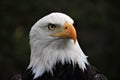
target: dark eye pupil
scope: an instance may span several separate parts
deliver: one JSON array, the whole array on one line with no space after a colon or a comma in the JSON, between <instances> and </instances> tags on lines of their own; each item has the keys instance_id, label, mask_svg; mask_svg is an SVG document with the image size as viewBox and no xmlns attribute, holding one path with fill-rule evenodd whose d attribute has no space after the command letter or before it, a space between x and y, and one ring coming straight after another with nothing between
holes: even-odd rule
<instances>
[{"instance_id":1,"label":"dark eye pupil","mask_svg":"<svg viewBox=\"0 0 120 80\"><path fill-rule=\"evenodd\" d=\"M54 28L54 25L51 25L51 28Z\"/></svg>"},{"instance_id":2,"label":"dark eye pupil","mask_svg":"<svg viewBox=\"0 0 120 80\"><path fill-rule=\"evenodd\" d=\"M53 24L49 24L48 26L48 30L49 28L50 30L55 28L57 27Z\"/></svg>"}]
</instances>

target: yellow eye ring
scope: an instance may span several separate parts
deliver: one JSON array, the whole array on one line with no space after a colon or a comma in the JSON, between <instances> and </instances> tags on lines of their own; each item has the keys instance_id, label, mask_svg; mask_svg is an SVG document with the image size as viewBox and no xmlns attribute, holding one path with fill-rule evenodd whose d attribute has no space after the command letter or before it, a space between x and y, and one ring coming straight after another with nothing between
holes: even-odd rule
<instances>
[{"instance_id":1,"label":"yellow eye ring","mask_svg":"<svg viewBox=\"0 0 120 80\"><path fill-rule=\"evenodd\" d=\"M53 31L54 29L55 31L56 26L53 24L49 24L48 27L48 29Z\"/></svg>"}]
</instances>

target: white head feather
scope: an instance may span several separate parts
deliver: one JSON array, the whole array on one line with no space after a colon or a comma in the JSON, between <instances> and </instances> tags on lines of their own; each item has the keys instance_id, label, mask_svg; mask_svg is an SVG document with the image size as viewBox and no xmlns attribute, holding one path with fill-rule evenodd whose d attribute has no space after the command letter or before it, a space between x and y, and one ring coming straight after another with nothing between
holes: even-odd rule
<instances>
[{"instance_id":1,"label":"white head feather","mask_svg":"<svg viewBox=\"0 0 120 80\"><path fill-rule=\"evenodd\" d=\"M30 40L31 52L31 56L30 63L27 69L32 68L33 73L35 74L34 79L42 75L45 71L50 72L51 72L52 75L52 70L57 61L61 61L62 65L63 64L66 62L71 63L72 60L72 64L76 64L75 63L79 65L79 69L80 67L83 71L86 67L85 64L88 64L87 60L87 56L85 56L78 43L78 40L74 45L74 41L70 39L62 39L54 37L48 36L53 32L49 30L48 27L49 24L55 24L59 26L60 27L62 27L65 22L67 22L73 24L74 22L70 17L65 14L61 13L52 13L46 16L41 19L34 25L33 26L30 32Z\"/></svg>"}]
</instances>

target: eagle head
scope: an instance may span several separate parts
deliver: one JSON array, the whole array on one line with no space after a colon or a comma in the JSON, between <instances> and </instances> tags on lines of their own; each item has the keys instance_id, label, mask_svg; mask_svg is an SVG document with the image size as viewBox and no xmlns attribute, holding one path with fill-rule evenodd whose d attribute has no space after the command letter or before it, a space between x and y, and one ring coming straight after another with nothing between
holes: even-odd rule
<instances>
[{"instance_id":1,"label":"eagle head","mask_svg":"<svg viewBox=\"0 0 120 80\"><path fill-rule=\"evenodd\" d=\"M72 61L72 65L73 64L77 63L82 70L83 70L87 67L84 65L88 63L86 57L82 51L78 43L77 38L76 31L73 25L74 22L72 18L71 18L65 14L57 12L53 13L52 13L42 18L35 23L31 29L30 33L30 37L31 55L30 63L27 69L32 68L32 72L35 74L34 78L38 78L37 77L42 75L45 71L53 73L52 68L53 70L54 66L57 62L61 62L63 65L66 62L71 64Z\"/></svg>"}]
</instances>

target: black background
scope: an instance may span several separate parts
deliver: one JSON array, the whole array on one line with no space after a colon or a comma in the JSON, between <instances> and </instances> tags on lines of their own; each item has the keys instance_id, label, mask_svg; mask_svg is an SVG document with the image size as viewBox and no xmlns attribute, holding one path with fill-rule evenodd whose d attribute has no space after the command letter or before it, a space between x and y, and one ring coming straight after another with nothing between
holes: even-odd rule
<instances>
[{"instance_id":1,"label":"black background","mask_svg":"<svg viewBox=\"0 0 120 80\"><path fill-rule=\"evenodd\" d=\"M29 43L29 33L30 29L35 22L42 17L52 12L62 12L67 14L72 17L75 21L75 25L78 35L78 39L81 46L81 47L86 55L90 57L88 57L90 63L98 68L101 72L107 76L109 80L120 80L120 75L119 77L120 71L120 4L120 0L51 0L21 0L0 0L0 52L0 80L10 80L11 77L16 74L23 72L26 68L29 63L30 50Z\"/></svg>"}]
</instances>

